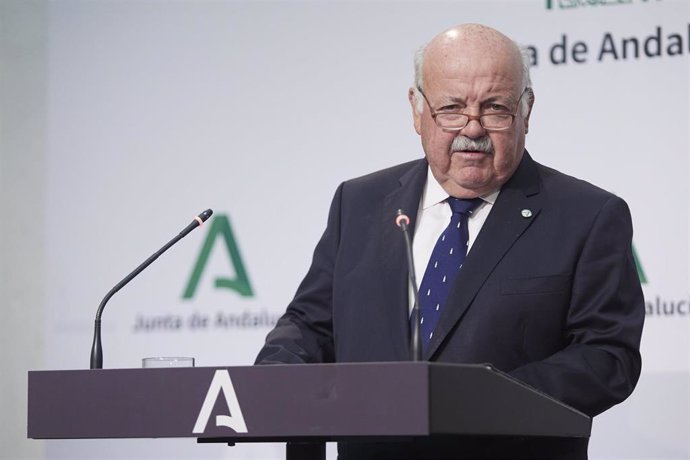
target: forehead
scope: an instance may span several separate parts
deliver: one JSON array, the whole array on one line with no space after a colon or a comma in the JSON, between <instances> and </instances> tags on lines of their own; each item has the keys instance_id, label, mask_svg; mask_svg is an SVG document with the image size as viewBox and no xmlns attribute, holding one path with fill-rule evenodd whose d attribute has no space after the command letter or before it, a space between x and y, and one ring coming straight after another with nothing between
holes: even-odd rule
<instances>
[{"instance_id":1,"label":"forehead","mask_svg":"<svg viewBox=\"0 0 690 460\"><path fill-rule=\"evenodd\" d=\"M423 71L424 75L424 85L430 88L438 86L454 86L487 91L501 91L518 92L522 83L522 61L518 48L511 42L507 43L490 39L476 38L463 40L458 39L437 43L431 43L425 55Z\"/></svg>"}]
</instances>

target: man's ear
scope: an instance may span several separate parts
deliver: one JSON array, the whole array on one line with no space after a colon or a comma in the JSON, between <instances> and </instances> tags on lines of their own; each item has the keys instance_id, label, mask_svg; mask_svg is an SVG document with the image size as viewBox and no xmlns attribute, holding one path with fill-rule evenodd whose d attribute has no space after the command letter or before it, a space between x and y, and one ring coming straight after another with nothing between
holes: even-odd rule
<instances>
[{"instance_id":1,"label":"man's ear","mask_svg":"<svg viewBox=\"0 0 690 460\"><path fill-rule=\"evenodd\" d=\"M414 127L416 132L421 135L421 114L416 110L417 105L418 91L415 90L415 88L411 87L408 92L408 99L410 103L412 111Z\"/></svg>"},{"instance_id":2,"label":"man's ear","mask_svg":"<svg viewBox=\"0 0 690 460\"><path fill-rule=\"evenodd\" d=\"M525 134L527 134L529 129L529 120L534 102L535 98L534 93L531 88L527 90L527 94L524 96L528 97L528 108L529 106L528 112L524 118L524 130Z\"/></svg>"}]
</instances>

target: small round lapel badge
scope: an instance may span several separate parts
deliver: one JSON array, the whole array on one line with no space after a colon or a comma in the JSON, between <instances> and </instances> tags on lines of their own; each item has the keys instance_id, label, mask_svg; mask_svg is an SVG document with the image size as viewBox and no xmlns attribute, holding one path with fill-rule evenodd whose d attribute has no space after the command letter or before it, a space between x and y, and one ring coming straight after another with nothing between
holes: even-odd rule
<instances>
[{"instance_id":1,"label":"small round lapel badge","mask_svg":"<svg viewBox=\"0 0 690 460\"><path fill-rule=\"evenodd\" d=\"M523 209L521 212L522 217L525 218L531 218L532 216L533 215L531 210L529 209Z\"/></svg>"}]
</instances>

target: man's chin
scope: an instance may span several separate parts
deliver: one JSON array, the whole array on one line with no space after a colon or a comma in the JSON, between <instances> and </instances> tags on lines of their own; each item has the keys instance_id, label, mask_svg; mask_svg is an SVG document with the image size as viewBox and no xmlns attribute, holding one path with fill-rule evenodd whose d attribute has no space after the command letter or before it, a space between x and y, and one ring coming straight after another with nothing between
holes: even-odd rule
<instances>
[{"instance_id":1,"label":"man's chin","mask_svg":"<svg viewBox=\"0 0 690 460\"><path fill-rule=\"evenodd\" d=\"M496 188L492 182L491 178L486 176L486 174L467 174L469 171L462 171L462 174L450 174L445 182L441 184L445 191L450 195L459 198L473 198L491 192Z\"/></svg>"}]
</instances>

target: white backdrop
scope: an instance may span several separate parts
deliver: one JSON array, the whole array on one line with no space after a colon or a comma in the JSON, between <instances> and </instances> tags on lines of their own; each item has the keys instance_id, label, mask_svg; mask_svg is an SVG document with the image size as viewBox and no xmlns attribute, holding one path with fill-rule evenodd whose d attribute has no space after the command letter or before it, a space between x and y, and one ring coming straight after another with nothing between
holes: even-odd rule
<instances>
[{"instance_id":1,"label":"white backdrop","mask_svg":"<svg viewBox=\"0 0 690 460\"><path fill-rule=\"evenodd\" d=\"M107 290L208 206L227 220L253 295L214 286L215 278L237 278L226 240L217 237L192 298L182 297L211 226L199 229L112 299L103 316L104 368L138 367L143 356L194 355L198 366L251 364L271 323L284 309L307 268L313 248L322 231L332 193L340 181L423 155L413 128L406 93L412 79L412 54L418 46L446 27L462 22L487 23L537 51L532 74L536 100L526 146L535 159L621 195L630 204L635 224L635 247L644 276L648 314L643 340L644 375L631 399L594 420L591 458L690 458L690 232L689 152L690 2L680 0L575 1L571 0L419 2L241 2L87 1L55 0L48 8L45 185L46 247L45 368L58 369L87 368L95 308ZM46 458L277 458L281 446L249 447L197 446L192 440L46 442ZM191 317L208 319L203 328ZM639 41L637 58L630 39Z\"/></svg>"}]
</instances>

